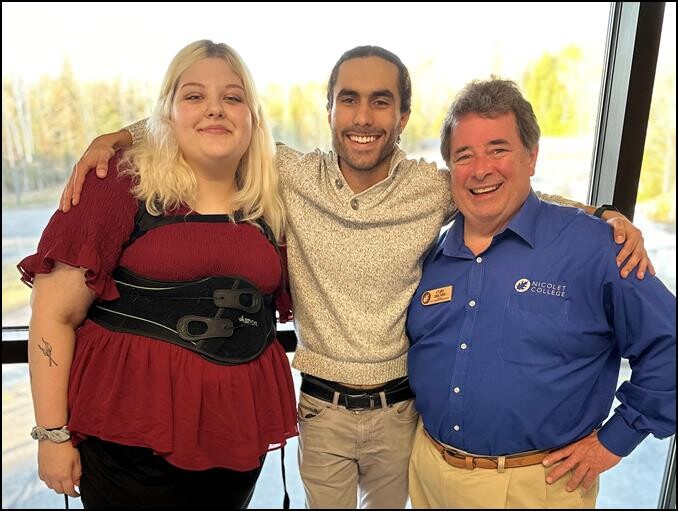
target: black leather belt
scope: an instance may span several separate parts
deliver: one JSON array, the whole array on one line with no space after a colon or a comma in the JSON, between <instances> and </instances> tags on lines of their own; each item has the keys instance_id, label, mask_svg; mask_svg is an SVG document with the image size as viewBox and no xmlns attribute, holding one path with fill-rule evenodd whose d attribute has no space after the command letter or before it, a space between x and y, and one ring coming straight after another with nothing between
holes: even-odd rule
<instances>
[{"instance_id":1,"label":"black leather belt","mask_svg":"<svg viewBox=\"0 0 678 511\"><path fill-rule=\"evenodd\" d=\"M386 404L390 405L414 398L414 394L409 386L407 378L385 384L382 388L371 389L367 392L362 392L358 389L353 389L331 382L306 375L302 375L301 391L313 397L329 402L334 402L335 393L339 393L338 404L350 410L382 408L380 393L384 392L386 399Z\"/></svg>"}]
</instances>

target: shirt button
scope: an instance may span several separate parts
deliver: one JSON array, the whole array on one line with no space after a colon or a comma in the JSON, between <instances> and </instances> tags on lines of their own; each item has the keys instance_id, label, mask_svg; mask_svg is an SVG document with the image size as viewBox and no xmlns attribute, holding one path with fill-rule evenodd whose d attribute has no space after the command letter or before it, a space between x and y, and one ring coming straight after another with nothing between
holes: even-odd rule
<instances>
[{"instance_id":1,"label":"shirt button","mask_svg":"<svg viewBox=\"0 0 678 511\"><path fill-rule=\"evenodd\" d=\"M482 261L482 257L477 257L476 260L477 263L481 263Z\"/></svg>"},{"instance_id":2,"label":"shirt button","mask_svg":"<svg viewBox=\"0 0 678 511\"><path fill-rule=\"evenodd\" d=\"M357 210L358 208L358 200L354 198L350 201L350 205L352 209Z\"/></svg>"},{"instance_id":3,"label":"shirt button","mask_svg":"<svg viewBox=\"0 0 678 511\"><path fill-rule=\"evenodd\" d=\"M467 345L466 343L462 343L460 346L460 347L462 350L466 350L467 349Z\"/></svg>"},{"instance_id":4,"label":"shirt button","mask_svg":"<svg viewBox=\"0 0 678 511\"><path fill-rule=\"evenodd\" d=\"M341 179L337 178L335 181L335 186L336 184L337 189L341 189L343 187L343 183Z\"/></svg>"},{"instance_id":5,"label":"shirt button","mask_svg":"<svg viewBox=\"0 0 678 511\"><path fill-rule=\"evenodd\" d=\"M459 431L460 429L459 425L454 425L452 429L455 431Z\"/></svg>"},{"instance_id":6,"label":"shirt button","mask_svg":"<svg viewBox=\"0 0 678 511\"><path fill-rule=\"evenodd\" d=\"M469 303L470 308L471 307L475 307L476 303L475 300L471 300Z\"/></svg>"},{"instance_id":7,"label":"shirt button","mask_svg":"<svg viewBox=\"0 0 678 511\"><path fill-rule=\"evenodd\" d=\"M454 393L458 394L460 392L460 388L458 387L454 387L453 389Z\"/></svg>"}]
</instances>

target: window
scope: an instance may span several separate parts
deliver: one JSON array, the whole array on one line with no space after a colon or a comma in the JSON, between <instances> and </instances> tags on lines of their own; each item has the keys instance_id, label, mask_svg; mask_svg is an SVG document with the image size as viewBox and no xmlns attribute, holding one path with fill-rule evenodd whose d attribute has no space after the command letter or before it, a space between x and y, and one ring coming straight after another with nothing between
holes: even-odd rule
<instances>
[{"instance_id":1,"label":"window","mask_svg":"<svg viewBox=\"0 0 678 511\"><path fill-rule=\"evenodd\" d=\"M148 115L165 68L178 49L190 41L207 37L233 45L248 63L262 95L276 138L302 150L331 146L325 108L325 86L332 66L342 52L358 44L379 44L397 53L410 70L413 84L412 114L401 144L410 156L442 162L438 149L438 130L455 93L469 80L495 74L516 80L533 103L543 131L535 188L586 203L609 8L608 4L489 4L482 21L482 37L478 37L476 24L466 22L479 16L479 8L471 5L404 4L384 18L382 6L363 4L357 13L353 4L332 4L310 8L304 4L219 5L195 4L188 10L176 3L163 6L163 27L153 24L147 40L148 22L159 14L152 4L137 3L132 9L103 9L96 3L83 6L3 3L3 75L3 326L27 324L29 289L17 280L16 262L34 251L40 234L58 204L58 197L73 165L95 135L114 130ZM226 33L204 31L204 16L234 20ZM355 27L356 16L369 21L369 38L361 39L341 27ZM403 20L406 12L408 37L392 27L396 20ZM251 25L260 26L260 37L252 37ZM267 43L280 30L286 36ZM119 37L122 32L139 37ZM472 40L473 52L466 50Z\"/></svg>"},{"instance_id":2,"label":"window","mask_svg":"<svg viewBox=\"0 0 678 511\"><path fill-rule=\"evenodd\" d=\"M667 3L655 78L638 193L635 212L634 221L643 231L647 246L652 256L658 275L672 292L676 293L676 116L676 47L675 30L676 8L675 3Z\"/></svg>"},{"instance_id":3,"label":"window","mask_svg":"<svg viewBox=\"0 0 678 511\"><path fill-rule=\"evenodd\" d=\"M93 137L147 116L166 67L177 50L192 40L207 38L228 43L241 53L254 75L276 138L300 149L329 148L331 141L327 126L325 87L332 65L345 50L361 44L377 44L394 51L410 69L413 85L412 114L401 144L410 156L443 162L438 151L438 131L453 96L468 80L496 74L516 81L534 105L543 133L534 188L586 203L592 166L610 3L489 3L481 5L425 3L384 4L320 3L219 3L163 4L162 12L152 3L119 4L107 9L99 3L2 3L3 24L3 135L2 139L3 327L28 324L29 289L19 282L16 263L35 250L41 232L56 207L61 189L74 163ZM638 201L638 219L654 258L660 274L675 292L675 259L675 4L667 5L665 32L673 22L673 34L662 39L674 49L658 67L652 118ZM35 474L35 443L27 436L33 419L25 365L3 366L3 507L62 507L63 500L44 487ZM631 503L626 476L620 476L622 465L640 475L651 465L659 467L657 474L648 477L659 486L665 448L648 441L650 452L625 461L604 477L599 507L627 506ZM251 507L279 507L281 502L279 454L272 453L262 474L271 484L259 484ZM639 507L654 507L658 490L644 480L633 486ZM291 442L286 454L288 481L296 478L296 442ZM298 479L289 484L293 507L304 505ZM664 70L668 70L668 95L659 95ZM659 102L672 98L673 106ZM621 478L620 488L611 482Z\"/></svg>"}]
</instances>

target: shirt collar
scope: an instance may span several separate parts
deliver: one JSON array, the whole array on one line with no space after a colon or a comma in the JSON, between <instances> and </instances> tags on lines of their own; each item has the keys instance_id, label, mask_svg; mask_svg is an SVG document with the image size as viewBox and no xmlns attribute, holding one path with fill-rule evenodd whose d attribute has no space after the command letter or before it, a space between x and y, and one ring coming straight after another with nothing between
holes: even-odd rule
<instances>
[{"instance_id":1,"label":"shirt collar","mask_svg":"<svg viewBox=\"0 0 678 511\"><path fill-rule=\"evenodd\" d=\"M510 221L504 231L495 236L495 238L504 232L511 231L526 242L532 248L534 248L536 234L536 225L540 210L541 201L531 189L527 199L523 204L517 213ZM443 241L437 249L436 253L442 251L444 255L452 257L466 258L470 258L474 257L470 250L465 246L463 234L464 230L464 219L463 215L460 211L453 224L447 232Z\"/></svg>"},{"instance_id":2,"label":"shirt collar","mask_svg":"<svg viewBox=\"0 0 678 511\"><path fill-rule=\"evenodd\" d=\"M507 227L507 229L512 231L530 245L531 249L535 247L535 242L537 223L541 207L541 201L531 189L528 197L516 215L512 218Z\"/></svg>"}]
</instances>

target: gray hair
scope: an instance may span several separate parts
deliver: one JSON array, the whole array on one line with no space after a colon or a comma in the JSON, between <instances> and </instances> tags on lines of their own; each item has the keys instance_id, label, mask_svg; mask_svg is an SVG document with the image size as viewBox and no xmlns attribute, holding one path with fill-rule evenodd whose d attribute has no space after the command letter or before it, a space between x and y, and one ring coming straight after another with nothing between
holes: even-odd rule
<instances>
[{"instance_id":1,"label":"gray hair","mask_svg":"<svg viewBox=\"0 0 678 511\"><path fill-rule=\"evenodd\" d=\"M484 117L493 118L506 113L513 112L515 116L519 134L522 144L527 150L531 150L538 144L541 132L535 115L531 105L523 96L515 82L492 77L491 79L483 81L477 80L470 82L457 96L448 111L440 135L440 150L444 161L450 166L450 141L452 129L464 115L474 113Z\"/></svg>"}]
</instances>

